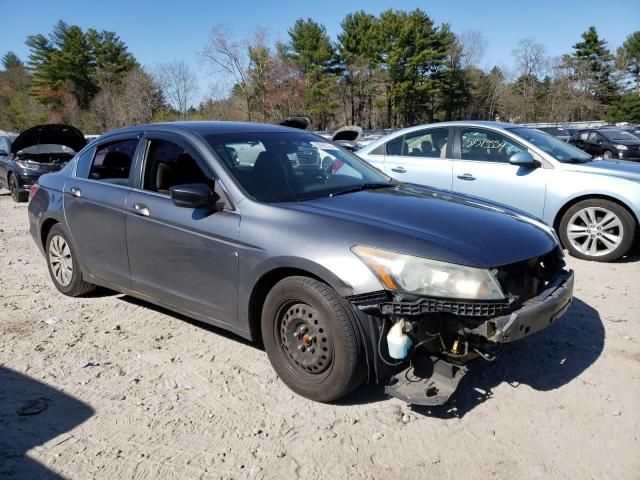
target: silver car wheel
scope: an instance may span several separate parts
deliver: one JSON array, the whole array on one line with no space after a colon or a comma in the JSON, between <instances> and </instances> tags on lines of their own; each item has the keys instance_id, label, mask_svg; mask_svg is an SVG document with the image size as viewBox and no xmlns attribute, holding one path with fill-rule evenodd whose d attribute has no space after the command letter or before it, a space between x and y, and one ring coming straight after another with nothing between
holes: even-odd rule
<instances>
[{"instance_id":1,"label":"silver car wheel","mask_svg":"<svg viewBox=\"0 0 640 480\"><path fill-rule=\"evenodd\" d=\"M68 286L71 282L73 278L73 265L71 251L65 239L62 236L56 235L51 238L49 245L49 260L55 280L62 286Z\"/></svg>"},{"instance_id":2,"label":"silver car wheel","mask_svg":"<svg viewBox=\"0 0 640 480\"><path fill-rule=\"evenodd\" d=\"M587 207L575 213L570 219L567 226L567 236L573 247L585 255L595 257L605 255L617 249L622 242L624 235L624 227L619 217L611 211L601 207Z\"/></svg>"}]
</instances>

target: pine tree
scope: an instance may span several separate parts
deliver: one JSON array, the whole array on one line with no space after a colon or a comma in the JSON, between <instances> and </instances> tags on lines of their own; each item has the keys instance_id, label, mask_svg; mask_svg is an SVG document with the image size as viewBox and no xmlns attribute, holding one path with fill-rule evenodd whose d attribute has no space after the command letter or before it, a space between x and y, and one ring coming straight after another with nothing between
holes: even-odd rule
<instances>
[{"instance_id":1,"label":"pine tree","mask_svg":"<svg viewBox=\"0 0 640 480\"><path fill-rule=\"evenodd\" d=\"M583 41L576 43L573 47L574 50L573 57L586 64L591 74L591 79L589 89L592 96L598 101L604 104L609 104L616 96L617 88L612 79L613 57L607 46L607 42L599 37L595 27L591 26L587 31L582 34Z\"/></svg>"}]
</instances>

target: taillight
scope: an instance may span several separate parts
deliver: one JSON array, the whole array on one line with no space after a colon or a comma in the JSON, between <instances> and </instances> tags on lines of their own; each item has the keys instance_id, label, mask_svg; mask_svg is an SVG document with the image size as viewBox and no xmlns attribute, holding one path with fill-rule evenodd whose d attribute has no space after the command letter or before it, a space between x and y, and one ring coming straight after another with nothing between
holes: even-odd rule
<instances>
[{"instance_id":1,"label":"taillight","mask_svg":"<svg viewBox=\"0 0 640 480\"><path fill-rule=\"evenodd\" d=\"M28 199L30 202L31 200L36 194L39 189L39 185L36 183L31 186L30 185Z\"/></svg>"}]
</instances>

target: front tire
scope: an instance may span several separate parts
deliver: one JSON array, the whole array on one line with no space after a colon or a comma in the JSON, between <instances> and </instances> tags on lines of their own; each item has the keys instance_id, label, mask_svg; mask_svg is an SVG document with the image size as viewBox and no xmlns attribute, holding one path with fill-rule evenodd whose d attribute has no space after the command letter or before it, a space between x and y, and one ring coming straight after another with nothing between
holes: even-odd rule
<instances>
[{"instance_id":1,"label":"front tire","mask_svg":"<svg viewBox=\"0 0 640 480\"><path fill-rule=\"evenodd\" d=\"M52 227L47 236L46 245L46 256L49 272L55 286L63 294L74 297L84 295L94 290L95 286L83 280L81 271L77 256L72 246L64 229L58 224Z\"/></svg>"},{"instance_id":2,"label":"front tire","mask_svg":"<svg viewBox=\"0 0 640 480\"><path fill-rule=\"evenodd\" d=\"M603 153L603 157L606 159L612 159L613 157L613 155L611 151L607 150L606 149Z\"/></svg>"},{"instance_id":3,"label":"front tire","mask_svg":"<svg viewBox=\"0 0 640 480\"><path fill-rule=\"evenodd\" d=\"M8 181L10 193L13 201L17 203L24 202L27 200L28 196L25 192L20 192L18 181L15 175L10 173L9 176Z\"/></svg>"},{"instance_id":4,"label":"front tire","mask_svg":"<svg viewBox=\"0 0 640 480\"><path fill-rule=\"evenodd\" d=\"M359 386L364 381L364 372L360 342L354 322L337 293L327 284L308 277L296 276L283 279L274 286L265 299L261 321L262 337L267 355L276 373L287 386L298 394L315 401L330 402L341 398Z\"/></svg>"},{"instance_id":5,"label":"front tire","mask_svg":"<svg viewBox=\"0 0 640 480\"><path fill-rule=\"evenodd\" d=\"M560 235L563 245L571 255L581 259L605 262L616 260L626 254L633 244L636 227L636 222L633 216L622 206L612 201L601 199L588 199L577 203L568 209L563 216L560 225Z\"/></svg>"}]
</instances>

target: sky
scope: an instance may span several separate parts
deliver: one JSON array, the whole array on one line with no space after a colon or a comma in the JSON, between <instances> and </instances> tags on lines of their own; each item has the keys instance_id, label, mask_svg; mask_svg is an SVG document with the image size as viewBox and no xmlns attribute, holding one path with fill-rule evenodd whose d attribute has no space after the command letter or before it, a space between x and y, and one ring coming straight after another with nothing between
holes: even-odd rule
<instances>
[{"instance_id":1,"label":"sky","mask_svg":"<svg viewBox=\"0 0 640 480\"><path fill-rule=\"evenodd\" d=\"M398 0L334 0L312 1L307 0L270 2L257 0L171 0L85 1L69 0L0 0L0 56L11 50L24 59L29 55L24 41L28 35L49 32L58 20L88 28L115 31L142 65L151 69L161 62L185 59L200 76L200 98L214 92L220 80L204 66L198 56L206 43L211 27L216 24L228 24L239 39L250 36L257 26L266 27L271 42L286 40L288 30L298 18L311 18L325 26L329 35L335 40L340 30L340 24L346 14L362 9L374 15L389 8L406 11L421 7L437 24L448 23L456 34L471 30L480 31L488 44L480 65L489 68L494 65L509 68L513 66L512 52L519 40L533 36L546 47L547 54L552 57L567 53L589 26L594 25L613 51L622 44L627 35L640 28L640 0L542 0L532 1L476 0L420 1Z\"/></svg>"}]
</instances>

